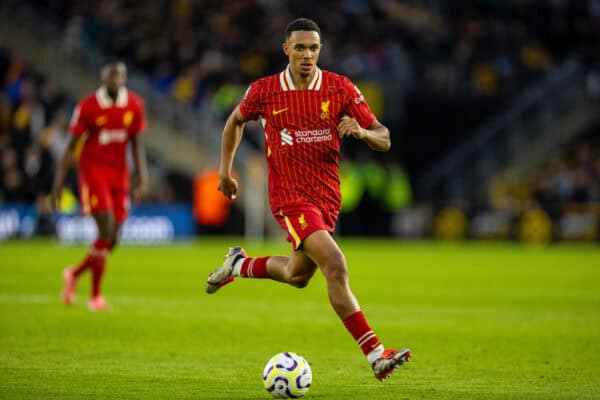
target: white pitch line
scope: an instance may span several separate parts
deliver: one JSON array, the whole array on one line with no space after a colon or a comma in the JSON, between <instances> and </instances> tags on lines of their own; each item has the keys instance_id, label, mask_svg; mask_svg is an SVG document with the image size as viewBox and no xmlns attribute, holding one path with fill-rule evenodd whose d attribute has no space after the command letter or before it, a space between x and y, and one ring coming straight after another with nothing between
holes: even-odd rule
<instances>
[{"instance_id":1,"label":"white pitch line","mask_svg":"<svg viewBox=\"0 0 600 400\"><path fill-rule=\"evenodd\" d=\"M20 304L48 304L57 301L56 299L59 299L58 294L55 299L51 296L44 294L0 294L0 303L9 304L19 303Z\"/></svg>"}]
</instances>

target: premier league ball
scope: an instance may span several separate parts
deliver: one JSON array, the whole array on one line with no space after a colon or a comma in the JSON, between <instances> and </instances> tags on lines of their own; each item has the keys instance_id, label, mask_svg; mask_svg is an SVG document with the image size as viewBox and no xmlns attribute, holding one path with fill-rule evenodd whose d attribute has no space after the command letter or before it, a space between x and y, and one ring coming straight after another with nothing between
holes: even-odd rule
<instances>
[{"instance_id":1,"label":"premier league ball","mask_svg":"<svg viewBox=\"0 0 600 400\"><path fill-rule=\"evenodd\" d=\"M312 376L311 369L307 361L301 356L293 352L283 352L275 355L268 361L264 369L263 376L264 387L274 398L299 398L304 396L310 387L312 380Z\"/></svg>"}]
</instances>

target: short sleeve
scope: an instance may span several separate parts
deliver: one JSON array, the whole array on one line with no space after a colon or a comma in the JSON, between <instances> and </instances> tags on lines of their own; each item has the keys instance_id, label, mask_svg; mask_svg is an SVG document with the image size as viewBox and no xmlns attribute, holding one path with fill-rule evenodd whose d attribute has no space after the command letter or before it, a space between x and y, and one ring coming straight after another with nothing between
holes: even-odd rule
<instances>
[{"instance_id":1,"label":"short sleeve","mask_svg":"<svg viewBox=\"0 0 600 400\"><path fill-rule=\"evenodd\" d=\"M80 101L74 109L72 116L70 121L69 130L73 135L77 136L81 135L88 130L88 121L89 119L88 112L89 107L86 105L85 101Z\"/></svg>"},{"instance_id":2,"label":"short sleeve","mask_svg":"<svg viewBox=\"0 0 600 400\"><path fill-rule=\"evenodd\" d=\"M135 109L133 110L134 114L133 120L129 130L132 135L140 134L146 129L147 123L145 113L145 107L143 99L137 99Z\"/></svg>"},{"instance_id":3,"label":"short sleeve","mask_svg":"<svg viewBox=\"0 0 600 400\"><path fill-rule=\"evenodd\" d=\"M239 109L244 119L249 120L256 120L262 113L262 107L260 101L260 97L262 85L258 82L253 82L248 88L244 96L239 105Z\"/></svg>"},{"instance_id":4,"label":"short sleeve","mask_svg":"<svg viewBox=\"0 0 600 400\"><path fill-rule=\"evenodd\" d=\"M344 77L343 80L343 86L345 101L345 112L357 121L361 127L366 128L370 126L376 119L376 117L369 107L364 97L360 91L349 79Z\"/></svg>"}]
</instances>

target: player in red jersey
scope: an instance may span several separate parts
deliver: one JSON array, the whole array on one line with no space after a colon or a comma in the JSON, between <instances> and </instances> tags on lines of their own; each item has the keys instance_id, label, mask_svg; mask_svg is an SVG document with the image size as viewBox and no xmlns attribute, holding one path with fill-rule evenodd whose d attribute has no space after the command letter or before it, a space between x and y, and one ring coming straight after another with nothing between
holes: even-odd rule
<instances>
[{"instance_id":1,"label":"player in red jersey","mask_svg":"<svg viewBox=\"0 0 600 400\"><path fill-rule=\"evenodd\" d=\"M377 379L382 380L410 358L410 350L386 350L368 324L349 286L346 262L343 254L332 236L341 204L339 173L340 148L343 137L352 137L363 141L375 151L387 151L390 146L389 130L374 117L361 93L348 78L317 68L317 60L322 46L319 27L313 21L301 18L293 21L288 25L283 50L289 59L289 65L283 72L252 83L240 104L230 115L225 125L222 140L219 190L230 199L236 199L238 184L231 173L234 156L241 139L245 121L261 119L265 133L265 151L268 165L269 201L272 212L294 246L291 256L248 257L243 249L236 247L231 248L222 265L210 274L206 283L206 293L213 293L239 276L254 278L268 278L300 288L305 287L319 267L325 278L330 303L369 361Z\"/></svg>"},{"instance_id":2,"label":"player in red jersey","mask_svg":"<svg viewBox=\"0 0 600 400\"><path fill-rule=\"evenodd\" d=\"M67 148L59 163L55 177L52 193L53 207L58 208L65 177L75 157L76 150L81 146L81 152L79 158L79 187L81 204L84 214L91 214L97 225L98 235L84 259L76 267L64 269L63 274L64 281L63 302L68 305L73 302L77 277L86 270L91 269L92 291L88 306L91 311L102 311L110 309L101 294L101 284L105 269L107 256L117 243L120 228L128 215L130 181L126 158L127 145L130 141L135 168L133 176L133 192L134 200L139 201L147 190L148 181L145 154L139 135L146 127L143 101L140 96L125 87L127 70L124 63L116 62L104 66L101 71L102 86L79 102L74 111L70 126L71 138Z\"/></svg>"}]
</instances>

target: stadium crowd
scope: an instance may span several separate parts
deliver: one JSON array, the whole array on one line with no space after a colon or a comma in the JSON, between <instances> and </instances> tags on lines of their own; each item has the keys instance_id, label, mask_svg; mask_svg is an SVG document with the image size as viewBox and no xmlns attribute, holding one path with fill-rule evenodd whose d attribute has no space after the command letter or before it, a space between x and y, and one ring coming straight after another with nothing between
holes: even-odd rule
<instances>
[{"instance_id":1,"label":"stadium crowd","mask_svg":"<svg viewBox=\"0 0 600 400\"><path fill-rule=\"evenodd\" d=\"M524 174L518 175L508 173L497 178L491 186L490 201L495 208L513 215L518 215L528 208L536 207L541 209L553 220L558 220L564 213L573 212L591 212L600 218L600 143L595 139L587 139L567 146L549 157L542 165L537 166ZM600 127L595 127L592 132L597 136Z\"/></svg>"},{"instance_id":2,"label":"stadium crowd","mask_svg":"<svg viewBox=\"0 0 600 400\"><path fill-rule=\"evenodd\" d=\"M209 110L223 118L245 92L248 81L282 70L280 27L300 15L320 21L324 34L320 65L324 68L345 74L357 82L374 110L391 129L394 145L391 149L407 168L413 179L489 117L503 107L527 85L568 55L577 53L590 65L598 66L599 20L597 0L474 1L422 0L391 1L387 0L321 1L193 1L187 0L138 2L121 0L109 0L98 4L84 0L32 2L57 21L63 31L65 47L75 58L91 45L115 57L126 59L145 75L156 92L194 110ZM427 155L408 149L428 147Z\"/></svg>"},{"instance_id":3,"label":"stadium crowd","mask_svg":"<svg viewBox=\"0 0 600 400\"><path fill-rule=\"evenodd\" d=\"M67 47L75 54L90 42L115 56L127 59L150 77L157 91L173 96L178 102L199 104L218 103L226 84L247 82L280 69L281 37L275 32L294 16L318 17L325 31L322 65L357 79L380 78L385 74L415 90L451 96L455 94L486 95L513 91L569 51L569 43L589 34L586 20L592 18L593 7L580 1L440 1L308 1L302 2L270 1L191 1L187 0L138 2L111 0L98 5L88 1L79 0L70 2L51 2L47 5L63 25Z\"/></svg>"},{"instance_id":4,"label":"stadium crowd","mask_svg":"<svg viewBox=\"0 0 600 400\"><path fill-rule=\"evenodd\" d=\"M323 28L325 45L320 62L322 66L375 86L369 94L381 98L372 105L382 104L381 114L393 133L393 157L406 166L410 179L415 179L425 166L453 145L530 82L567 55L576 51L588 66L598 67L600 8L598 0L507 1L377 0L288 2L267 0L222 2L181 0L143 2L110 0L99 3L80 0L67 1L26 1L61 27L64 47L76 60L88 46L100 48L112 58L123 59L145 75L158 94L171 97L176 102L194 108L209 108L219 115L225 115L240 98L248 82L282 68L280 27L297 15L317 18ZM0 201L38 202L41 210L51 183L54 159L63 151L67 138L67 122L73 103L52 81L27 68L4 47L0 47L0 73L2 96L0 100ZM598 166L597 143L589 143L591 161L585 173L575 163L572 149L556 157L551 166L509 185L503 185L492 197L492 206L511 207L532 200L544 205L572 203L573 199L598 200ZM362 207L355 206L356 210L386 209L385 198L373 201L375 192L360 184L357 193L365 193ZM168 184L154 194L153 201L173 201L178 199ZM350 147L346 160L361 164L357 148ZM389 160L378 159L379 165L389 169ZM357 169L367 170L371 160ZM434 109L437 118L429 118Z\"/></svg>"},{"instance_id":5,"label":"stadium crowd","mask_svg":"<svg viewBox=\"0 0 600 400\"><path fill-rule=\"evenodd\" d=\"M28 69L19 58L15 57L4 47L0 46L0 89L2 93L0 100L0 141L2 196L3 201L20 202L35 202L41 195L49 193L52 182L53 160L61 155L66 145L67 137L67 123L70 104L66 97L53 82Z\"/></svg>"}]
</instances>

